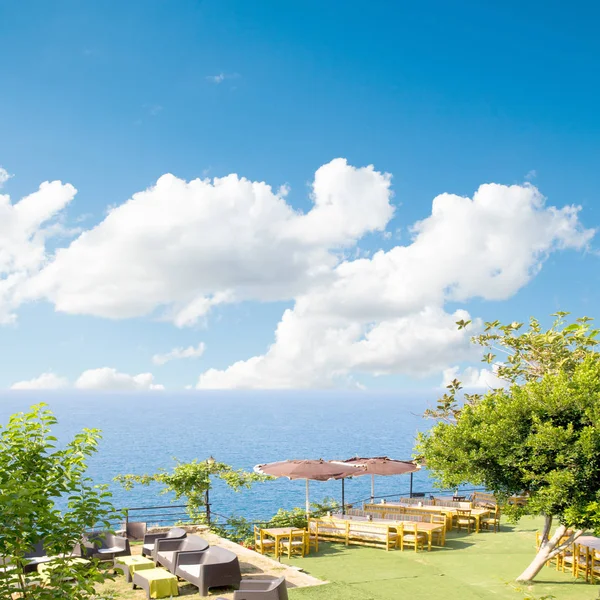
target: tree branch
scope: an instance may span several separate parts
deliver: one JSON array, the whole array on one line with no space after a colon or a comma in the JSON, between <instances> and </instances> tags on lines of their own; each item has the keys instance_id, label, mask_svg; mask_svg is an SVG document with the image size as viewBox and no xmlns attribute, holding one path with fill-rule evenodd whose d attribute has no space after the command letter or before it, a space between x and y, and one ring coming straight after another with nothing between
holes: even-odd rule
<instances>
[{"instance_id":1,"label":"tree branch","mask_svg":"<svg viewBox=\"0 0 600 600\"><path fill-rule=\"evenodd\" d=\"M552 525L553 517L550 515L545 515L545 520L543 534L542 532L541 546L544 546L548 542L550 530Z\"/></svg>"},{"instance_id":2,"label":"tree branch","mask_svg":"<svg viewBox=\"0 0 600 600\"><path fill-rule=\"evenodd\" d=\"M572 544L583 532L583 530L577 530L572 534L563 542L555 547L548 555L548 559L551 559L555 557Z\"/></svg>"}]
</instances>

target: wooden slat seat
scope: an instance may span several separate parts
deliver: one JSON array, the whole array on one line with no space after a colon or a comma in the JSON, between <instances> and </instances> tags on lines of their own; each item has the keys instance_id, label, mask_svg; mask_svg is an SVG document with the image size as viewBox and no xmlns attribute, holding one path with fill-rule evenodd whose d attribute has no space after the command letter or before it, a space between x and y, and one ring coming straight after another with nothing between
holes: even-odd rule
<instances>
[{"instance_id":1,"label":"wooden slat seat","mask_svg":"<svg viewBox=\"0 0 600 600\"><path fill-rule=\"evenodd\" d=\"M375 523L367 521L350 521L348 529L348 539L347 543L353 543L363 545L378 546L383 544L387 550L394 548L398 545L398 527L381 523Z\"/></svg>"},{"instance_id":2,"label":"wooden slat seat","mask_svg":"<svg viewBox=\"0 0 600 600\"><path fill-rule=\"evenodd\" d=\"M309 519L309 533L316 533L319 540L336 541L343 541L346 545L353 544L372 546L384 546L387 551L397 546L402 525L363 520L358 517L354 519L350 518L346 519L331 517L323 517L319 519Z\"/></svg>"}]
</instances>

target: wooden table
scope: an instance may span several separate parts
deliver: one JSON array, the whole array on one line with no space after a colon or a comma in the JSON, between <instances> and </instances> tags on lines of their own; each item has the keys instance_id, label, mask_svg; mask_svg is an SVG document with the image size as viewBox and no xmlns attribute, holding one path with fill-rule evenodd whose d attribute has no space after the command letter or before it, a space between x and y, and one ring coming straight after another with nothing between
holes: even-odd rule
<instances>
[{"instance_id":1,"label":"wooden table","mask_svg":"<svg viewBox=\"0 0 600 600\"><path fill-rule=\"evenodd\" d=\"M283 527L276 528L270 528L260 529L261 533L275 540L275 558L279 558L280 541L285 538L290 538L292 531L299 531L299 528Z\"/></svg>"},{"instance_id":2,"label":"wooden table","mask_svg":"<svg viewBox=\"0 0 600 600\"><path fill-rule=\"evenodd\" d=\"M490 515L492 510L481 508L472 508L471 511L471 516L475 521L476 529L476 533L480 532L481 519Z\"/></svg>"},{"instance_id":3,"label":"wooden table","mask_svg":"<svg viewBox=\"0 0 600 600\"><path fill-rule=\"evenodd\" d=\"M369 520L365 520L365 522L372 522L386 524L397 528L396 531L401 528L405 528L408 524L412 530L412 526L416 526L416 532L426 533L428 538L428 550L431 551L433 533L440 532L442 533L442 545L445 545L445 525L442 523L435 523L425 522L397 519L385 519L373 518ZM350 520L363 520L350 517ZM347 519L339 519L343 521Z\"/></svg>"},{"instance_id":4,"label":"wooden table","mask_svg":"<svg viewBox=\"0 0 600 600\"><path fill-rule=\"evenodd\" d=\"M445 515L447 520L446 527L447 531L452 531L452 519L457 514L455 509L450 507L426 505L421 506L405 503L387 503L385 504L377 505L378 508L382 507L384 511L386 505L393 506L401 506L401 507L413 510L422 511L425 513L439 513Z\"/></svg>"},{"instance_id":5,"label":"wooden table","mask_svg":"<svg viewBox=\"0 0 600 600\"><path fill-rule=\"evenodd\" d=\"M422 506L399 503L387 503L376 506L384 511L386 505L393 506L401 506L408 509L414 509L420 511L434 513L442 513L448 517L448 531L451 531L451 526L452 518L457 515L457 511L462 509L440 506ZM475 523L476 532L479 533L480 529L481 519L487 516L491 513L491 509L480 508L464 509L465 510L470 510L471 516Z\"/></svg>"},{"instance_id":6,"label":"wooden table","mask_svg":"<svg viewBox=\"0 0 600 600\"><path fill-rule=\"evenodd\" d=\"M592 536L581 536L573 542L582 546L600 551L600 538Z\"/></svg>"},{"instance_id":7,"label":"wooden table","mask_svg":"<svg viewBox=\"0 0 600 600\"><path fill-rule=\"evenodd\" d=\"M529 498L527 495L514 495L508 498L508 504L520 506L524 506L527 502Z\"/></svg>"}]
</instances>

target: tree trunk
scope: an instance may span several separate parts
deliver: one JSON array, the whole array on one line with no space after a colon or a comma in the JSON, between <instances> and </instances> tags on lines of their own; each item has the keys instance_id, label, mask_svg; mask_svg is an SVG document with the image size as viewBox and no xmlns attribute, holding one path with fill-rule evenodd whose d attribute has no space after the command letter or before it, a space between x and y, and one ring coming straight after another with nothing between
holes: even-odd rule
<instances>
[{"instance_id":1,"label":"tree trunk","mask_svg":"<svg viewBox=\"0 0 600 600\"><path fill-rule=\"evenodd\" d=\"M542 537L542 542L536 556L530 564L517 579L518 582L531 582L539 572L550 557L550 554L556 547L566 531L566 526L562 525L558 526L552 538L548 540L546 535L546 542Z\"/></svg>"},{"instance_id":2,"label":"tree trunk","mask_svg":"<svg viewBox=\"0 0 600 600\"><path fill-rule=\"evenodd\" d=\"M544 529L543 529L541 541L541 545L540 547L548 542L550 532L552 524L553 518L553 517L549 515L545 515Z\"/></svg>"},{"instance_id":3,"label":"tree trunk","mask_svg":"<svg viewBox=\"0 0 600 600\"><path fill-rule=\"evenodd\" d=\"M543 567L547 561L555 557L570 545L576 539L582 534L582 530L578 530L561 543L561 541L567 530L565 525L559 525L551 539L548 539L548 532L552 521L552 517L546 517L545 527L538 553L530 564L516 580L522 583L531 582Z\"/></svg>"}]
</instances>

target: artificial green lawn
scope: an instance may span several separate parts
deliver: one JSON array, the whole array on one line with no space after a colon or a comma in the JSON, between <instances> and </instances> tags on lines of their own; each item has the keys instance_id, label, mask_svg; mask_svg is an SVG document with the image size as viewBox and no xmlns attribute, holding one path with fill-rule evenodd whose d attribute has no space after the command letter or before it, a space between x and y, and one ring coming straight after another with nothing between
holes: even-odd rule
<instances>
[{"instance_id":1,"label":"artificial green lawn","mask_svg":"<svg viewBox=\"0 0 600 600\"><path fill-rule=\"evenodd\" d=\"M529 563L535 554L535 531L540 528L541 521L525 518L518 526L503 525L501 533L483 532L479 534L448 534L447 547L430 552L398 551L387 552L383 549L325 543L320 544L319 551L304 558L295 558L288 562L310 574L332 583L322 586L293 589L289 592L290 600L419 600L423 599L458 600L494 599L499 600L541 599L545 596L562 600L591 600L599 597L600 586L587 584L582 580L576 580L568 573L557 572L554 567L544 567L533 585L526 589L513 583L515 579Z\"/></svg>"}]
</instances>

